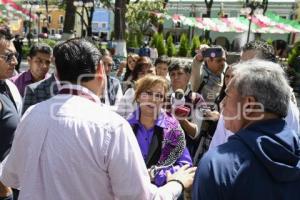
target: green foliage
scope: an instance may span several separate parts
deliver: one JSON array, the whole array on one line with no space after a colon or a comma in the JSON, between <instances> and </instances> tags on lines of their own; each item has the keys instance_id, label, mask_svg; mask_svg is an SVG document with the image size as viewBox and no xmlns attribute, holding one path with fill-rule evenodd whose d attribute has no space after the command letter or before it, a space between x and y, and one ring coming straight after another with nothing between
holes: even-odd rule
<instances>
[{"instance_id":1,"label":"green foliage","mask_svg":"<svg viewBox=\"0 0 300 200\"><path fill-rule=\"evenodd\" d=\"M196 50L199 49L201 42L200 44L199 36L195 35L192 40L191 55L193 58L196 54Z\"/></svg>"},{"instance_id":2,"label":"green foliage","mask_svg":"<svg viewBox=\"0 0 300 200\"><path fill-rule=\"evenodd\" d=\"M163 34L158 34L157 46L156 47L157 51L159 56L165 55L166 53L166 49L165 47Z\"/></svg>"},{"instance_id":3,"label":"green foliage","mask_svg":"<svg viewBox=\"0 0 300 200\"><path fill-rule=\"evenodd\" d=\"M185 57L188 55L189 47L188 39L186 35L187 34L182 34L180 38L180 44L178 52L178 56Z\"/></svg>"},{"instance_id":4,"label":"green foliage","mask_svg":"<svg viewBox=\"0 0 300 200\"><path fill-rule=\"evenodd\" d=\"M39 42L44 43L49 45L49 46L53 48L57 43L57 41L50 39L44 39Z\"/></svg>"},{"instance_id":5,"label":"green foliage","mask_svg":"<svg viewBox=\"0 0 300 200\"><path fill-rule=\"evenodd\" d=\"M128 38L127 45L128 47L137 48L138 46L136 34L135 34L131 32L130 31Z\"/></svg>"},{"instance_id":6,"label":"green foliage","mask_svg":"<svg viewBox=\"0 0 300 200\"><path fill-rule=\"evenodd\" d=\"M289 66L295 70L296 72L300 72L300 65L299 60L297 63L297 57L300 56L300 42L296 42L291 52L289 53L288 58L288 62Z\"/></svg>"},{"instance_id":7,"label":"green foliage","mask_svg":"<svg viewBox=\"0 0 300 200\"><path fill-rule=\"evenodd\" d=\"M127 5L126 20L126 22L128 26L128 30L129 30L134 33L139 34L148 35L152 35L153 33L149 28L151 24L157 25L160 21L155 16L150 13L152 12L150 11L163 13L164 12L163 7L163 0L159 0L154 3L151 1L140 1L137 3L131 3Z\"/></svg>"},{"instance_id":8,"label":"green foliage","mask_svg":"<svg viewBox=\"0 0 300 200\"><path fill-rule=\"evenodd\" d=\"M176 50L175 46L173 42L173 38L171 34L170 34L167 39L166 46L167 51L167 55L170 57L174 56L176 52Z\"/></svg>"},{"instance_id":9,"label":"green foliage","mask_svg":"<svg viewBox=\"0 0 300 200\"><path fill-rule=\"evenodd\" d=\"M142 46L144 41L144 37L142 33L140 32L139 31L136 35L136 38L138 47L141 47Z\"/></svg>"},{"instance_id":10,"label":"green foliage","mask_svg":"<svg viewBox=\"0 0 300 200\"><path fill-rule=\"evenodd\" d=\"M156 47L158 42L159 37L159 33L155 33L152 38L150 45L150 47Z\"/></svg>"},{"instance_id":11,"label":"green foliage","mask_svg":"<svg viewBox=\"0 0 300 200\"><path fill-rule=\"evenodd\" d=\"M267 44L272 45L273 41L271 38L268 38L266 42Z\"/></svg>"},{"instance_id":12,"label":"green foliage","mask_svg":"<svg viewBox=\"0 0 300 200\"><path fill-rule=\"evenodd\" d=\"M24 58L27 58L29 54L30 48L28 45L23 45L22 50L22 55L23 53L22 57Z\"/></svg>"}]
</instances>

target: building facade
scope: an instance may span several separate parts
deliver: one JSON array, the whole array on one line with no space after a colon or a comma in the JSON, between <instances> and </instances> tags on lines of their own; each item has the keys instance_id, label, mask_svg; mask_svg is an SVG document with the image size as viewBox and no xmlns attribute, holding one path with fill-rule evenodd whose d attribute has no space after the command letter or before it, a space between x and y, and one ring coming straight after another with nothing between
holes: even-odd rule
<instances>
[{"instance_id":1,"label":"building facade","mask_svg":"<svg viewBox=\"0 0 300 200\"><path fill-rule=\"evenodd\" d=\"M178 14L183 15L187 17L205 17L206 11L206 6L204 1L184 0L170 0L167 6L167 14L173 16L171 15ZM242 16L241 9L243 6L245 1L241 0L214 0L211 11L211 17L217 18L221 12L228 17L237 17ZM167 35L171 34L176 42L178 42L181 34L183 33L187 34L190 38L194 35L204 36L204 31L200 29L194 28L190 28L189 26L185 26L179 23L175 23L171 20L165 20L164 29L164 33ZM295 0L268 0L268 6L267 11L271 11L284 18L289 19L293 19L293 14L296 9L295 5ZM246 42L247 36L247 32L242 33L228 32L223 33L210 31L210 37L213 42L219 37L223 37L227 38L230 44L235 40L238 39L240 40L242 45ZM292 43L292 38L291 34L261 34L261 39L268 40L268 39L275 40L283 40ZM251 33L250 39L254 39L254 34Z\"/></svg>"}]
</instances>

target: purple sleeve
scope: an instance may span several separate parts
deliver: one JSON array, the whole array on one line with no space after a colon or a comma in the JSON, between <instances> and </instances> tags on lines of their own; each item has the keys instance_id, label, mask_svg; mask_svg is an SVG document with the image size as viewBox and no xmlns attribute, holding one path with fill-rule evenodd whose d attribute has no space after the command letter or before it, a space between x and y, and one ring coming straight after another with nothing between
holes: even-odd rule
<instances>
[{"instance_id":1,"label":"purple sleeve","mask_svg":"<svg viewBox=\"0 0 300 200\"><path fill-rule=\"evenodd\" d=\"M178 171L179 168L186 164L190 164L188 165L192 166L192 160L189 152L187 148L185 148L182 154L179 158L175 163L173 166L160 170L155 177L154 181L155 183L155 185L160 186L164 185L166 182L166 172L168 171L172 174L177 171Z\"/></svg>"}]
</instances>

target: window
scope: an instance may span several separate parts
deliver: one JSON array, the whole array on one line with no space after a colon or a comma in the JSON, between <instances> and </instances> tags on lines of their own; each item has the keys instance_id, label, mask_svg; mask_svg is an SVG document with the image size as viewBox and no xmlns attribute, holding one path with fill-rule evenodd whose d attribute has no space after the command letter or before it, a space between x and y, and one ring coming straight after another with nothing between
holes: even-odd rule
<instances>
[{"instance_id":1,"label":"window","mask_svg":"<svg viewBox=\"0 0 300 200\"><path fill-rule=\"evenodd\" d=\"M101 26L102 30L103 29L107 28L107 23L102 23Z\"/></svg>"},{"instance_id":2,"label":"window","mask_svg":"<svg viewBox=\"0 0 300 200\"><path fill-rule=\"evenodd\" d=\"M49 25L52 21L52 17L50 16L48 16L48 19Z\"/></svg>"},{"instance_id":3,"label":"window","mask_svg":"<svg viewBox=\"0 0 300 200\"><path fill-rule=\"evenodd\" d=\"M62 29L58 29L58 34L63 34L63 30Z\"/></svg>"},{"instance_id":4,"label":"window","mask_svg":"<svg viewBox=\"0 0 300 200\"><path fill-rule=\"evenodd\" d=\"M62 24L64 23L64 16L60 16L59 19L59 23Z\"/></svg>"},{"instance_id":5,"label":"window","mask_svg":"<svg viewBox=\"0 0 300 200\"><path fill-rule=\"evenodd\" d=\"M174 27L177 28L181 28L182 24L181 26L181 23L178 21L174 23Z\"/></svg>"},{"instance_id":6,"label":"window","mask_svg":"<svg viewBox=\"0 0 300 200\"><path fill-rule=\"evenodd\" d=\"M55 29L51 29L51 35L54 35L55 33Z\"/></svg>"}]
</instances>

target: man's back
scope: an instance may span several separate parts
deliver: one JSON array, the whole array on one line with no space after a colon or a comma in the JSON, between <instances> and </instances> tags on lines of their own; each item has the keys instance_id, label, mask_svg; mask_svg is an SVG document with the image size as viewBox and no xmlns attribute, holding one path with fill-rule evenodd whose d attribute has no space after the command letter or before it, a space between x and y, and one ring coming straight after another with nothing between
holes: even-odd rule
<instances>
[{"instance_id":1,"label":"man's back","mask_svg":"<svg viewBox=\"0 0 300 200\"><path fill-rule=\"evenodd\" d=\"M193 189L193 198L201 200L228 199L241 199L246 200L267 199L294 200L299 199L299 194L298 190L300 182L300 177L299 160L299 140L296 135L292 133L287 129L283 129L285 122L279 119L266 122L258 123L243 130L230 137L228 142L211 150L205 155L201 161L195 179Z\"/></svg>"},{"instance_id":2,"label":"man's back","mask_svg":"<svg viewBox=\"0 0 300 200\"><path fill-rule=\"evenodd\" d=\"M99 199L103 199L107 200L116 198L125 199L140 199L148 193L142 188L146 188L144 184L148 179L147 172L143 162L137 162L142 160L139 148L130 127L124 119L102 106L82 97L66 95L58 95L50 99L39 104L26 114L24 119L16 133L16 138L13 145L18 146L17 150L13 151L10 156L11 157L3 174L8 175L3 177L3 182L7 184L21 189L19 199L62 199L66 200ZM145 170L138 174L136 168L143 168L144 166ZM131 167L124 169L129 163Z\"/></svg>"}]
</instances>

